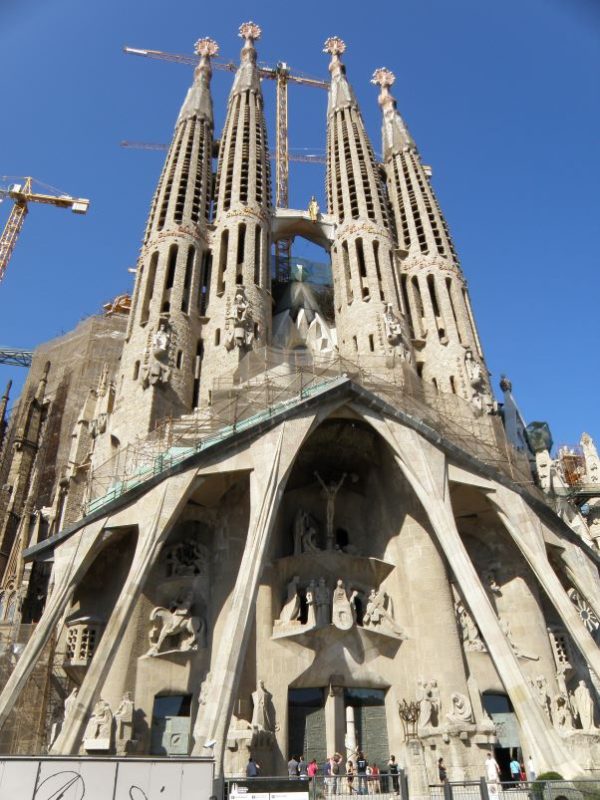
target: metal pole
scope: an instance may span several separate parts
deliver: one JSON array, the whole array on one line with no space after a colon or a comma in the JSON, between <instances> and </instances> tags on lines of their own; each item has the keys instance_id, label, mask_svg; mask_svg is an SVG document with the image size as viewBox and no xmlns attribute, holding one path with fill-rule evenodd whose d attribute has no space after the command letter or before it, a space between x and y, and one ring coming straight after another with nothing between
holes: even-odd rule
<instances>
[{"instance_id":1,"label":"metal pole","mask_svg":"<svg viewBox=\"0 0 600 800\"><path fill-rule=\"evenodd\" d=\"M481 800L490 800L489 793L487 783L484 777L480 777L480 794Z\"/></svg>"}]
</instances>

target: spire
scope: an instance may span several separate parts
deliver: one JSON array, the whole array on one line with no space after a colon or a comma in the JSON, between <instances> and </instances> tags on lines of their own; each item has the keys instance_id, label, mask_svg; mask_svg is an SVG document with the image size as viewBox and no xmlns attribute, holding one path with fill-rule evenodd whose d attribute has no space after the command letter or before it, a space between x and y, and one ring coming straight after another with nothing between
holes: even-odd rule
<instances>
[{"instance_id":1,"label":"spire","mask_svg":"<svg viewBox=\"0 0 600 800\"><path fill-rule=\"evenodd\" d=\"M241 51L240 58L240 65L236 73L232 89L230 95L230 100L237 95L245 91L249 90L253 92L260 93L260 78L257 66L257 52L253 43L261 37L261 28L255 23L250 21L240 25L239 32L239 36L244 39L244 45Z\"/></svg>"},{"instance_id":2,"label":"spire","mask_svg":"<svg viewBox=\"0 0 600 800\"><path fill-rule=\"evenodd\" d=\"M331 76L331 81L329 93L328 116L340 109L352 106L357 106L357 102L353 90L346 77L346 71L345 66L342 62L340 56L345 52L346 46L345 42L337 36L327 38L324 44L323 52L331 54L331 59L329 69Z\"/></svg>"},{"instance_id":3,"label":"spire","mask_svg":"<svg viewBox=\"0 0 600 800\"><path fill-rule=\"evenodd\" d=\"M196 41L195 51L200 57L200 61L194 72L194 82L188 91L186 98L183 104L177 122L177 126L186 119L197 117L206 120L212 128L213 122L213 107L210 86L212 71L210 58L219 53L219 46L213 39L206 37Z\"/></svg>"},{"instance_id":4,"label":"spire","mask_svg":"<svg viewBox=\"0 0 600 800\"><path fill-rule=\"evenodd\" d=\"M395 75L383 66L375 70L370 83L381 86L378 101L383 113L382 140L382 149L385 162L394 154L409 149L416 150L416 146L403 119L397 109L397 103L389 89L395 81Z\"/></svg>"}]
</instances>

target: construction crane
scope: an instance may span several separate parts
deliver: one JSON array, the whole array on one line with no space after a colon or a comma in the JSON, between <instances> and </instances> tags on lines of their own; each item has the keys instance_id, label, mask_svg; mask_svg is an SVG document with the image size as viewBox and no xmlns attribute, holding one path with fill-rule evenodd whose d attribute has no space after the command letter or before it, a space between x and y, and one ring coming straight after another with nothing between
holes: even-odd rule
<instances>
[{"instance_id":1,"label":"construction crane","mask_svg":"<svg viewBox=\"0 0 600 800\"><path fill-rule=\"evenodd\" d=\"M284 62L279 62L274 68L260 63L258 70L260 77L276 81L276 104L277 108L276 121L276 208L286 208L289 204L289 163L290 159L288 135L288 84L292 83L326 89L330 86L329 81L313 78L294 71ZM184 54L167 53L163 51L124 47L124 53L195 66L198 62L198 57ZM276 243L276 262L278 266L282 264L288 264L291 251L291 240L283 239ZM237 65L232 62L213 59L213 68L233 72L237 71ZM321 163L315 159L310 159L314 163Z\"/></svg>"},{"instance_id":2,"label":"construction crane","mask_svg":"<svg viewBox=\"0 0 600 800\"><path fill-rule=\"evenodd\" d=\"M18 366L27 367L31 366L33 351L2 347L0 345L0 365Z\"/></svg>"},{"instance_id":3,"label":"construction crane","mask_svg":"<svg viewBox=\"0 0 600 800\"><path fill-rule=\"evenodd\" d=\"M322 153L316 153L304 152L302 153L291 150L288 153L288 160L292 162L322 164L326 164L326 155ZM165 143L134 141L124 140L120 142L120 146L126 149L136 149L154 151L168 151L169 145ZM275 155L270 154L270 160L275 159Z\"/></svg>"},{"instance_id":4,"label":"construction crane","mask_svg":"<svg viewBox=\"0 0 600 800\"><path fill-rule=\"evenodd\" d=\"M45 188L58 193L56 194L40 193L32 191L33 178L29 177L21 178L12 178L8 176L0 176L0 202L5 198L11 198L14 203L0 240L0 282L2 281L28 211L28 203L33 202L51 205L63 208L70 208L74 213L85 214L89 206L89 199L76 198L66 194L61 194L52 187L47 187L40 183ZM1 185L6 184L6 189ZM16 181L7 184L8 181Z\"/></svg>"}]
</instances>

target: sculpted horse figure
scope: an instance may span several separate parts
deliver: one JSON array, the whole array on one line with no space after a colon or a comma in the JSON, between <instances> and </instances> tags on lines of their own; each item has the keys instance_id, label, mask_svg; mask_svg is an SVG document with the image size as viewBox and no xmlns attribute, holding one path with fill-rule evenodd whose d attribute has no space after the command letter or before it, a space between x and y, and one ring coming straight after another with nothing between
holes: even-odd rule
<instances>
[{"instance_id":1,"label":"sculpted horse figure","mask_svg":"<svg viewBox=\"0 0 600 800\"><path fill-rule=\"evenodd\" d=\"M183 636L175 649L184 652L197 649L205 631L205 623L203 619L190 613L194 597L189 592L184 598L173 603L172 610L162 607L155 607L150 614L150 620L155 623L150 633L150 648L147 655L152 656L159 655L164 642L169 638ZM160 623L160 628L156 623Z\"/></svg>"}]
</instances>

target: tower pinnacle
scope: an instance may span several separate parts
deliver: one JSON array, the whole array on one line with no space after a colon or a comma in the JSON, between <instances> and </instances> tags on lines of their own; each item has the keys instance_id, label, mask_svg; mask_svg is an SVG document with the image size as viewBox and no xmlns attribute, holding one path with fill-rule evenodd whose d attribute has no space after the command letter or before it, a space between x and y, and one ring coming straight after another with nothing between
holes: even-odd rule
<instances>
[{"instance_id":1,"label":"tower pinnacle","mask_svg":"<svg viewBox=\"0 0 600 800\"><path fill-rule=\"evenodd\" d=\"M181 109L177 124L186 118L195 117L204 118L212 124L213 115L212 108L212 101L210 93L210 84L212 73L210 58L219 53L219 46L216 41L208 37L204 37L196 42L195 51L200 57L200 61L194 72L194 83L190 88Z\"/></svg>"},{"instance_id":2,"label":"tower pinnacle","mask_svg":"<svg viewBox=\"0 0 600 800\"><path fill-rule=\"evenodd\" d=\"M328 114L334 113L336 110L353 105L358 106L352 89L346 77L345 71L345 67L340 57L346 50L346 44L340 37L332 36L327 39L324 44L323 52L331 54L331 60L329 65L329 69L331 76L331 86L329 94L329 99Z\"/></svg>"},{"instance_id":3,"label":"tower pinnacle","mask_svg":"<svg viewBox=\"0 0 600 800\"><path fill-rule=\"evenodd\" d=\"M257 54L254 44L261 36L261 27L254 22L250 21L242 24L239 29L239 36L245 40L240 56L241 60L240 66L237 71L229 100L236 95L249 89L256 94L260 91L260 77L256 68Z\"/></svg>"},{"instance_id":4,"label":"tower pinnacle","mask_svg":"<svg viewBox=\"0 0 600 800\"><path fill-rule=\"evenodd\" d=\"M407 127L397 109L396 101L389 89L396 80L394 73L382 66L374 71L371 83L380 87L378 101L383 113L383 142L384 158L391 152L417 147L410 134Z\"/></svg>"}]
</instances>

